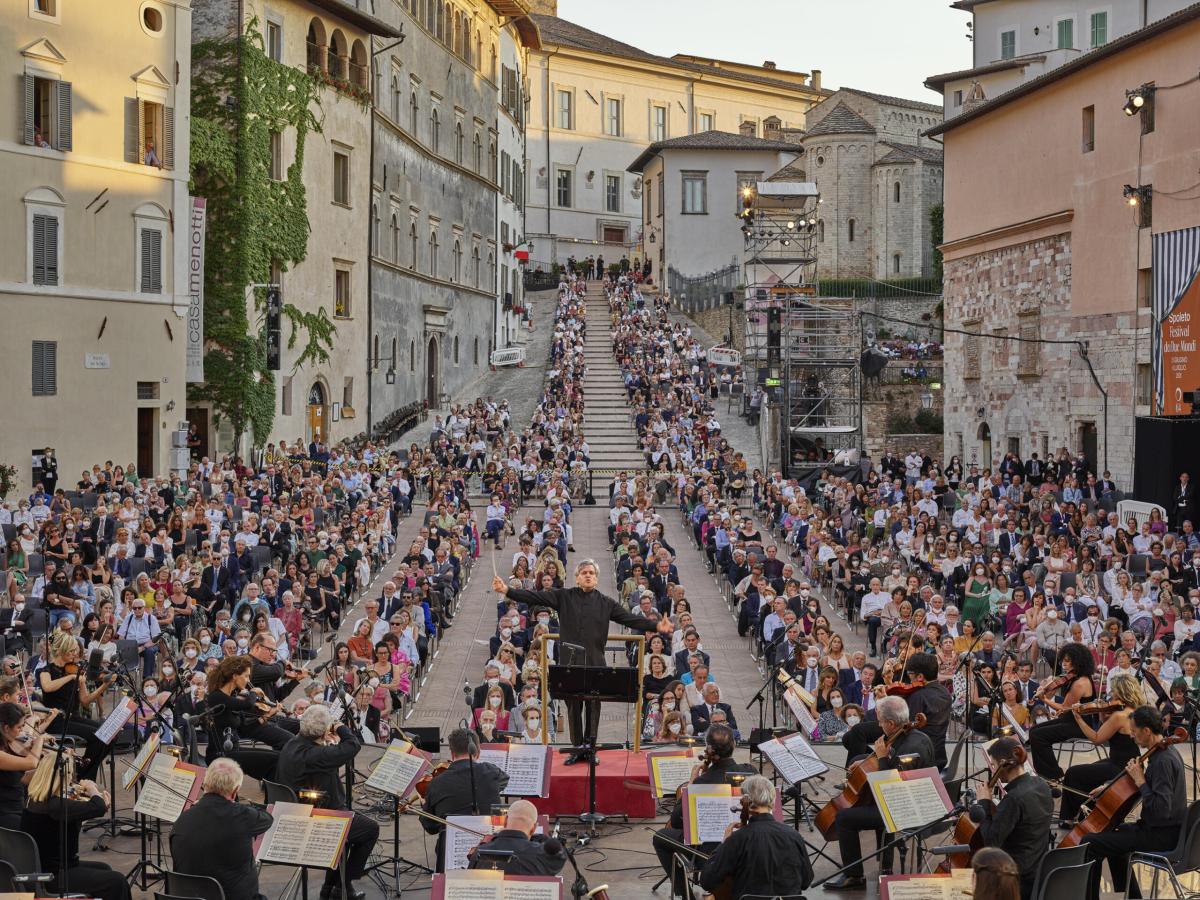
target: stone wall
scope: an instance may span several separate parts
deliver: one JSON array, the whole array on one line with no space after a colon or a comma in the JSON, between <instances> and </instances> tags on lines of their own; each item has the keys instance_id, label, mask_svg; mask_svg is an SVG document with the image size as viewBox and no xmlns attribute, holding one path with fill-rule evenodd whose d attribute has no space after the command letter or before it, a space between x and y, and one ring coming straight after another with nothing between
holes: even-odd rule
<instances>
[{"instance_id":1,"label":"stone wall","mask_svg":"<svg viewBox=\"0 0 1200 900\"><path fill-rule=\"evenodd\" d=\"M723 342L729 331L730 313L728 306L722 306L712 309L695 311L687 315L709 334ZM733 346L740 351L745 352L745 311L734 308L732 317L733 325Z\"/></svg>"},{"instance_id":2,"label":"stone wall","mask_svg":"<svg viewBox=\"0 0 1200 900\"><path fill-rule=\"evenodd\" d=\"M872 458L879 458L885 446L889 446L896 439L888 434L887 425L889 417L894 413L902 412L914 417L921 409L921 396L929 387L923 384L891 384L867 387L863 403L863 446ZM945 391L930 391L934 399L932 410L944 414L943 403ZM942 435L920 435L935 440L938 446L937 457L941 456Z\"/></svg>"},{"instance_id":3,"label":"stone wall","mask_svg":"<svg viewBox=\"0 0 1200 900\"><path fill-rule=\"evenodd\" d=\"M1071 311L1072 260L1070 234L1063 233L945 262L946 325L984 333L1033 336L1043 339L1084 342L1095 374L1108 393L1106 434L1104 399L1075 344L1045 345L946 334L946 455L960 454L968 464L993 465L1012 447L1024 458L1066 447L1073 452L1084 452L1094 429L1097 470L1107 466L1120 488L1128 490L1132 482L1133 430L1135 378L1134 351L1142 363L1150 361L1148 327L1138 328L1131 299L1129 312L1077 318Z\"/></svg>"}]
</instances>

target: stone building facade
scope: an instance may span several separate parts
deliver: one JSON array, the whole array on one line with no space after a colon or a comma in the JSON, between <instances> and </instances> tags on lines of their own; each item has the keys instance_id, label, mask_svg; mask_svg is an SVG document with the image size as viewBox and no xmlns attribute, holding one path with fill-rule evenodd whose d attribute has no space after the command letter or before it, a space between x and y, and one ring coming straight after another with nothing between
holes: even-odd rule
<instances>
[{"instance_id":1,"label":"stone building facade","mask_svg":"<svg viewBox=\"0 0 1200 900\"><path fill-rule=\"evenodd\" d=\"M868 278L927 277L932 274L933 250L928 210L942 199L942 154L938 144L921 136L923 131L941 122L941 108L932 104L842 88L808 111L805 131L799 139L805 150L805 173L822 191L817 247L819 276L823 278Z\"/></svg>"}]
</instances>

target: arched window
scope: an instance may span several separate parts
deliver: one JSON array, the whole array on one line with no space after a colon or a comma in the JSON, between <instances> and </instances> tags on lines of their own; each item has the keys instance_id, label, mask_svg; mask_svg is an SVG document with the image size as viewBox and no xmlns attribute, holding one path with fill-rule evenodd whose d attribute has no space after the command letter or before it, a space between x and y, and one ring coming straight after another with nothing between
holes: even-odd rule
<instances>
[{"instance_id":1,"label":"arched window","mask_svg":"<svg viewBox=\"0 0 1200 900\"><path fill-rule=\"evenodd\" d=\"M489 141L489 161L488 176L491 181L498 182L497 167L497 153L495 141Z\"/></svg>"},{"instance_id":2,"label":"arched window","mask_svg":"<svg viewBox=\"0 0 1200 900\"><path fill-rule=\"evenodd\" d=\"M474 137L473 142L473 166L474 170L478 175L482 166L482 144L480 136L477 131Z\"/></svg>"},{"instance_id":3,"label":"arched window","mask_svg":"<svg viewBox=\"0 0 1200 900\"><path fill-rule=\"evenodd\" d=\"M349 79L353 84L361 88L367 88L369 80L369 72L367 54L362 41L356 39L352 45L350 54Z\"/></svg>"},{"instance_id":4,"label":"arched window","mask_svg":"<svg viewBox=\"0 0 1200 900\"><path fill-rule=\"evenodd\" d=\"M445 4L441 0L437 0L434 4L436 12L435 35L438 40L445 43L446 35L446 30L445 26L446 16Z\"/></svg>"},{"instance_id":5,"label":"arched window","mask_svg":"<svg viewBox=\"0 0 1200 900\"><path fill-rule=\"evenodd\" d=\"M489 286L495 286L495 276L496 270L494 252L489 250L487 263L488 269Z\"/></svg>"},{"instance_id":6,"label":"arched window","mask_svg":"<svg viewBox=\"0 0 1200 900\"><path fill-rule=\"evenodd\" d=\"M453 279L454 283L461 283L462 279L462 251L460 241L455 240L452 251Z\"/></svg>"},{"instance_id":7,"label":"arched window","mask_svg":"<svg viewBox=\"0 0 1200 900\"><path fill-rule=\"evenodd\" d=\"M437 107L431 107L430 118L430 147L435 153L438 152L439 144L440 120Z\"/></svg>"},{"instance_id":8,"label":"arched window","mask_svg":"<svg viewBox=\"0 0 1200 900\"><path fill-rule=\"evenodd\" d=\"M479 249L477 246L472 248L472 260L473 282L475 288L480 287L480 256Z\"/></svg>"},{"instance_id":9,"label":"arched window","mask_svg":"<svg viewBox=\"0 0 1200 900\"><path fill-rule=\"evenodd\" d=\"M894 184L894 203L900 203L901 197L901 184L898 180Z\"/></svg>"},{"instance_id":10,"label":"arched window","mask_svg":"<svg viewBox=\"0 0 1200 900\"><path fill-rule=\"evenodd\" d=\"M438 278L438 241L436 232L431 232L429 240L429 250L430 262L429 273L431 277Z\"/></svg>"},{"instance_id":11,"label":"arched window","mask_svg":"<svg viewBox=\"0 0 1200 900\"><path fill-rule=\"evenodd\" d=\"M391 218L390 226L391 236L391 258L394 263L399 264L400 244L399 246L400 239L397 216L394 213Z\"/></svg>"},{"instance_id":12,"label":"arched window","mask_svg":"<svg viewBox=\"0 0 1200 900\"><path fill-rule=\"evenodd\" d=\"M455 132L455 161L460 165L463 163L464 139L463 127L461 122L457 122Z\"/></svg>"},{"instance_id":13,"label":"arched window","mask_svg":"<svg viewBox=\"0 0 1200 900\"><path fill-rule=\"evenodd\" d=\"M459 344L459 338L456 334L453 344L453 360L455 365L459 365L460 361Z\"/></svg>"},{"instance_id":14,"label":"arched window","mask_svg":"<svg viewBox=\"0 0 1200 900\"><path fill-rule=\"evenodd\" d=\"M425 22L427 30L432 34L436 34L436 20L438 16L438 8L440 0L425 0Z\"/></svg>"},{"instance_id":15,"label":"arched window","mask_svg":"<svg viewBox=\"0 0 1200 900\"><path fill-rule=\"evenodd\" d=\"M819 220L817 225L818 241L822 243L825 241L825 224L823 220Z\"/></svg>"},{"instance_id":16,"label":"arched window","mask_svg":"<svg viewBox=\"0 0 1200 900\"><path fill-rule=\"evenodd\" d=\"M897 252L893 257L893 273L899 275L901 270L901 255Z\"/></svg>"},{"instance_id":17,"label":"arched window","mask_svg":"<svg viewBox=\"0 0 1200 900\"><path fill-rule=\"evenodd\" d=\"M415 371L415 341L410 339L409 365L410 373Z\"/></svg>"},{"instance_id":18,"label":"arched window","mask_svg":"<svg viewBox=\"0 0 1200 900\"><path fill-rule=\"evenodd\" d=\"M418 235L416 223L414 221L410 227L410 243L411 247L410 266L411 270L416 271L418 259Z\"/></svg>"},{"instance_id":19,"label":"arched window","mask_svg":"<svg viewBox=\"0 0 1200 900\"><path fill-rule=\"evenodd\" d=\"M479 338L475 336L473 346L473 365L478 366L479 364Z\"/></svg>"},{"instance_id":20,"label":"arched window","mask_svg":"<svg viewBox=\"0 0 1200 900\"><path fill-rule=\"evenodd\" d=\"M497 65L497 51L494 43L491 47L490 58L490 77L493 82L495 82L497 78L497 74L498 70Z\"/></svg>"},{"instance_id":21,"label":"arched window","mask_svg":"<svg viewBox=\"0 0 1200 900\"><path fill-rule=\"evenodd\" d=\"M402 95L398 76L394 76L391 81L392 101L392 117L394 122L400 123L402 107Z\"/></svg>"},{"instance_id":22,"label":"arched window","mask_svg":"<svg viewBox=\"0 0 1200 900\"><path fill-rule=\"evenodd\" d=\"M347 80L347 66L349 59L349 50L347 40L340 29L335 29L331 35L328 53L328 72L332 77L343 81Z\"/></svg>"},{"instance_id":23,"label":"arched window","mask_svg":"<svg viewBox=\"0 0 1200 900\"><path fill-rule=\"evenodd\" d=\"M415 139L418 137L418 103L416 87L414 85L410 99L410 130Z\"/></svg>"},{"instance_id":24,"label":"arched window","mask_svg":"<svg viewBox=\"0 0 1200 900\"><path fill-rule=\"evenodd\" d=\"M372 203L372 210L371 250L372 254L378 256L380 251L380 247L379 243L380 237L380 220L377 203Z\"/></svg>"},{"instance_id":25,"label":"arched window","mask_svg":"<svg viewBox=\"0 0 1200 900\"><path fill-rule=\"evenodd\" d=\"M313 18L310 23L307 36L307 63L309 70L325 71L327 67L327 58L326 35L324 24L319 18Z\"/></svg>"},{"instance_id":26,"label":"arched window","mask_svg":"<svg viewBox=\"0 0 1200 900\"><path fill-rule=\"evenodd\" d=\"M463 24L461 14L456 10L451 10L453 30L452 37L452 50L457 54L462 55L462 50L463 35L462 28Z\"/></svg>"},{"instance_id":27,"label":"arched window","mask_svg":"<svg viewBox=\"0 0 1200 900\"><path fill-rule=\"evenodd\" d=\"M475 40L475 50L473 64L477 70L481 68L483 59L482 42L482 38L477 33Z\"/></svg>"},{"instance_id":28,"label":"arched window","mask_svg":"<svg viewBox=\"0 0 1200 900\"><path fill-rule=\"evenodd\" d=\"M852 218L848 220L848 242L854 242L855 238L855 230L856 224L855 219Z\"/></svg>"}]
</instances>

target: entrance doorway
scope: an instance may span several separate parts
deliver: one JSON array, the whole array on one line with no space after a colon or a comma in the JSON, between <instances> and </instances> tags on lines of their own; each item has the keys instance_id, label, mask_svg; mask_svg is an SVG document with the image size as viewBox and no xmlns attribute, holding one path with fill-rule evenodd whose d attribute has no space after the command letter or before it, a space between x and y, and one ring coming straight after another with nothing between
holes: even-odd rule
<instances>
[{"instance_id":1,"label":"entrance doorway","mask_svg":"<svg viewBox=\"0 0 1200 900\"><path fill-rule=\"evenodd\" d=\"M437 408L439 404L438 344L435 337L431 337L427 345L426 362L426 401L430 409Z\"/></svg>"},{"instance_id":2,"label":"entrance doorway","mask_svg":"<svg viewBox=\"0 0 1200 900\"><path fill-rule=\"evenodd\" d=\"M152 477L154 473L154 449L156 412L155 408L137 408L137 465L139 477Z\"/></svg>"},{"instance_id":3,"label":"entrance doorway","mask_svg":"<svg viewBox=\"0 0 1200 900\"><path fill-rule=\"evenodd\" d=\"M991 468L993 465L991 431L987 423L981 423L976 436L981 443L981 459L979 462L980 468Z\"/></svg>"},{"instance_id":4,"label":"entrance doorway","mask_svg":"<svg viewBox=\"0 0 1200 900\"><path fill-rule=\"evenodd\" d=\"M195 425L200 444L191 450L191 455L196 458L202 458L209 455L209 430L208 409L200 407L186 409L186 418L189 423Z\"/></svg>"},{"instance_id":5,"label":"entrance doorway","mask_svg":"<svg viewBox=\"0 0 1200 900\"><path fill-rule=\"evenodd\" d=\"M1095 422L1085 422L1080 424L1079 433L1079 444L1082 455L1086 461L1087 470L1097 475L1103 474L1097 468L1098 438L1097 428Z\"/></svg>"},{"instance_id":6,"label":"entrance doorway","mask_svg":"<svg viewBox=\"0 0 1200 900\"><path fill-rule=\"evenodd\" d=\"M328 405L327 396L323 384L315 381L310 390L308 397L306 424L306 439L310 444L328 441Z\"/></svg>"}]
</instances>

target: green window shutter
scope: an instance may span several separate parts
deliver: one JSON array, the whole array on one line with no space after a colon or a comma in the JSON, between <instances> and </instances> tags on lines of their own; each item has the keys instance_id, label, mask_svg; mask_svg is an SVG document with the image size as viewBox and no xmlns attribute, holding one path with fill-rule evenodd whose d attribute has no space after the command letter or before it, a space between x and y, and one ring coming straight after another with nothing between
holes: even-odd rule
<instances>
[{"instance_id":1,"label":"green window shutter","mask_svg":"<svg viewBox=\"0 0 1200 900\"><path fill-rule=\"evenodd\" d=\"M165 169L174 169L174 132L175 128L173 107L164 107L163 132L162 163Z\"/></svg>"},{"instance_id":2,"label":"green window shutter","mask_svg":"<svg viewBox=\"0 0 1200 900\"><path fill-rule=\"evenodd\" d=\"M69 151L73 149L72 120L72 87L71 82L60 81L55 82L55 107L56 125L54 137L56 150Z\"/></svg>"},{"instance_id":3,"label":"green window shutter","mask_svg":"<svg viewBox=\"0 0 1200 900\"><path fill-rule=\"evenodd\" d=\"M32 146L35 142L35 124L34 120L35 100L35 80L34 76L26 74L21 76L24 101L23 106L23 143Z\"/></svg>"}]
</instances>

